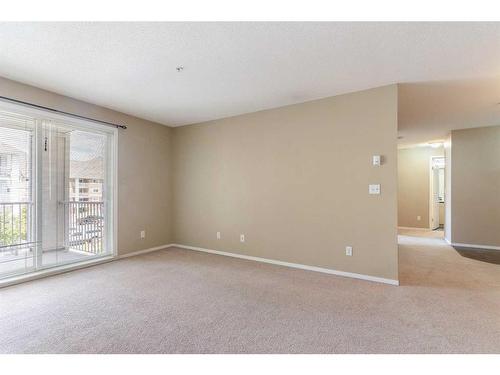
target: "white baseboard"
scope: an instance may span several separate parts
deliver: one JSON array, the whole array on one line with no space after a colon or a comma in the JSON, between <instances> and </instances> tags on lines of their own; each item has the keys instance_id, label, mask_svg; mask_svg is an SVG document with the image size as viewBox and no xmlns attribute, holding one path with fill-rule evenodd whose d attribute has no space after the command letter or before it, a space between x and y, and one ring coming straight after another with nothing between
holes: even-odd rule
<instances>
[{"instance_id":1,"label":"white baseboard","mask_svg":"<svg viewBox=\"0 0 500 375\"><path fill-rule=\"evenodd\" d=\"M481 245L474 244L456 243L450 243L447 239L446 241L453 246L471 248L472 251L474 248L479 249L496 250L500 250L500 248L499 246Z\"/></svg>"},{"instance_id":2,"label":"white baseboard","mask_svg":"<svg viewBox=\"0 0 500 375\"><path fill-rule=\"evenodd\" d=\"M364 280L399 286L399 281L397 280L336 270L276 260L239 254L208 249L178 244L167 244L120 255L111 256L95 259L80 263L70 264L39 271L34 273L16 276L6 279L0 281L0 288L38 279L92 266L139 255L168 248L175 247L202 252L260 262L300 269L329 274L346 277Z\"/></svg>"},{"instance_id":3,"label":"white baseboard","mask_svg":"<svg viewBox=\"0 0 500 375\"><path fill-rule=\"evenodd\" d=\"M150 248L137 251L128 253L122 255L118 255L117 258L120 259L139 255L155 251L168 248L173 246L173 244L165 244L167 245L163 245Z\"/></svg>"},{"instance_id":4,"label":"white baseboard","mask_svg":"<svg viewBox=\"0 0 500 375\"><path fill-rule=\"evenodd\" d=\"M398 226L398 229L409 230L427 231L429 231L432 229L428 228L414 227L410 227Z\"/></svg>"},{"instance_id":5,"label":"white baseboard","mask_svg":"<svg viewBox=\"0 0 500 375\"><path fill-rule=\"evenodd\" d=\"M500 246L480 245L474 244L456 243L452 242L444 236L444 240L448 245L453 246L469 248L471 248L471 250L477 249L496 250L500 250Z\"/></svg>"},{"instance_id":6,"label":"white baseboard","mask_svg":"<svg viewBox=\"0 0 500 375\"><path fill-rule=\"evenodd\" d=\"M175 247L202 252L219 255L266 263L300 269L324 273L340 276L353 278L370 281L394 285L399 285L399 280L390 279L367 275L348 272L300 264L287 262L276 260L233 253L214 250L197 247L178 244L172 244L171 247Z\"/></svg>"}]
</instances>

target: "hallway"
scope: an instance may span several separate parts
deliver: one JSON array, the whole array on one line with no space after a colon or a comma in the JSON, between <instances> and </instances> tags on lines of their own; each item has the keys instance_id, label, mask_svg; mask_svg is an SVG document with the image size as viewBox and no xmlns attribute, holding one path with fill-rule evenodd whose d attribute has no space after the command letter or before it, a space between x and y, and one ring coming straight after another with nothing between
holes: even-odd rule
<instances>
[{"instance_id":1,"label":"hallway","mask_svg":"<svg viewBox=\"0 0 500 375\"><path fill-rule=\"evenodd\" d=\"M444 230L440 229L434 230L420 229L414 228L416 229L406 228L399 228L398 231L398 235L403 236L418 237L437 238L444 239Z\"/></svg>"}]
</instances>

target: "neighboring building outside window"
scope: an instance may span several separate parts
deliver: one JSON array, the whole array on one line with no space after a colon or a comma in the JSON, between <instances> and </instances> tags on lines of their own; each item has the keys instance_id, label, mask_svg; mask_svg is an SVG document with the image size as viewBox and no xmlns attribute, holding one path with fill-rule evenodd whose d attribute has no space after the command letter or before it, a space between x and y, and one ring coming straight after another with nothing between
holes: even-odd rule
<instances>
[{"instance_id":1,"label":"neighboring building outside window","mask_svg":"<svg viewBox=\"0 0 500 375\"><path fill-rule=\"evenodd\" d=\"M103 161L101 157L96 157L89 160L70 160L69 198L70 201L103 202Z\"/></svg>"}]
</instances>

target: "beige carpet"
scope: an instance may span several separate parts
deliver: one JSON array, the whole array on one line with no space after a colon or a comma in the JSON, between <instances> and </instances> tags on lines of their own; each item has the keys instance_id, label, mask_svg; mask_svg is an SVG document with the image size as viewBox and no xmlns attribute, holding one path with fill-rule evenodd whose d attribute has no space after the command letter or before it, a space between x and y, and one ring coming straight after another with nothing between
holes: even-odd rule
<instances>
[{"instance_id":1,"label":"beige carpet","mask_svg":"<svg viewBox=\"0 0 500 375\"><path fill-rule=\"evenodd\" d=\"M463 258L439 239L400 236L400 265L402 286L398 287L329 275L178 249L164 250L11 287L0 289L0 352L7 353L336 353L500 353L500 266Z\"/></svg>"},{"instance_id":2,"label":"beige carpet","mask_svg":"<svg viewBox=\"0 0 500 375\"><path fill-rule=\"evenodd\" d=\"M398 234L400 235L416 237L422 237L439 238L444 239L444 230L440 229L435 230L415 229L407 229L399 228L398 230Z\"/></svg>"}]
</instances>

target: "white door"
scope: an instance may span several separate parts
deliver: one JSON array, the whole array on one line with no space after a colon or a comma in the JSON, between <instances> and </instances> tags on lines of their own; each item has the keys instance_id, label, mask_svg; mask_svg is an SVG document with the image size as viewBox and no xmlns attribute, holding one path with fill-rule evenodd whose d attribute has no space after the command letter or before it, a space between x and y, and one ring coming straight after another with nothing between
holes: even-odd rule
<instances>
[{"instance_id":1,"label":"white door","mask_svg":"<svg viewBox=\"0 0 500 375\"><path fill-rule=\"evenodd\" d=\"M432 164L431 180L432 178L431 185L431 192L430 196L431 202L430 206L431 210L430 218L431 222L430 221L430 226L432 230L439 228L440 224L439 219L439 167Z\"/></svg>"}]
</instances>

